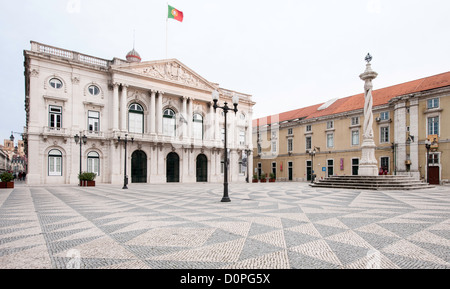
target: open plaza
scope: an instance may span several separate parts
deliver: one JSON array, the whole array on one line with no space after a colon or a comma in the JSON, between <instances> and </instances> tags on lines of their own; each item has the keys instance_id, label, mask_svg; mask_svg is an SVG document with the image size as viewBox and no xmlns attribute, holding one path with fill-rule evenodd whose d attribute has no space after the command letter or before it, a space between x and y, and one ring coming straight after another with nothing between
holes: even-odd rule
<instances>
[{"instance_id":1,"label":"open plaza","mask_svg":"<svg viewBox=\"0 0 450 289\"><path fill-rule=\"evenodd\" d=\"M296 182L259 183L255 184L239 183L229 184L230 203L221 202L224 185L217 183L181 184L130 184L127 191L118 186L106 184L93 187L82 187L70 185L48 186L28 186L18 182L14 189L0 190L0 268L67 268L128 269L132 268L159 269L299 269L304 268L359 269L394 268L423 269L450 268L450 186L440 186L430 189L407 191L384 191L344 190L310 187L308 183Z\"/></svg>"}]
</instances>

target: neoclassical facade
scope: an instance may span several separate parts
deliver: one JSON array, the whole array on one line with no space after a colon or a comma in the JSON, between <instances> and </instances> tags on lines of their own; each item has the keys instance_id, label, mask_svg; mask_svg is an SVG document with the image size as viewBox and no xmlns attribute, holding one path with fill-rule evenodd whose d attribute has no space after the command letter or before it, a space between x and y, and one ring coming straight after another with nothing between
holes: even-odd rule
<instances>
[{"instance_id":1,"label":"neoclassical facade","mask_svg":"<svg viewBox=\"0 0 450 289\"><path fill-rule=\"evenodd\" d=\"M24 51L25 63L27 125L24 136L28 161L27 184L77 184L80 170L97 173L97 183L122 184L126 174L129 178L129 183L170 183L219 182L223 181L224 127L224 116L221 110L214 111L211 93L218 90L221 103L231 103L233 95L239 96L238 113L228 113L228 118L229 182L242 182L246 180L248 172L252 172L252 162L247 162L247 152L252 149L252 96L219 87L216 83L209 82L176 59L142 62L138 53L133 49L124 60L117 58L107 60L31 41L31 50ZM86 143L75 143L74 135L86 136ZM123 139L127 139L126 154Z\"/></svg>"},{"instance_id":2,"label":"neoclassical facade","mask_svg":"<svg viewBox=\"0 0 450 289\"><path fill-rule=\"evenodd\" d=\"M327 102L253 120L254 168L257 175L274 173L279 181L311 181L312 171L319 178L325 178L332 175L358 175L362 158L363 132L365 122L364 113L364 93L353 96L333 99ZM373 120L371 124L375 146L374 156L380 173L392 175L409 175L433 184L448 183L450 178L450 126L446 125L450 122L450 72L448 72L388 87L373 90Z\"/></svg>"}]
</instances>

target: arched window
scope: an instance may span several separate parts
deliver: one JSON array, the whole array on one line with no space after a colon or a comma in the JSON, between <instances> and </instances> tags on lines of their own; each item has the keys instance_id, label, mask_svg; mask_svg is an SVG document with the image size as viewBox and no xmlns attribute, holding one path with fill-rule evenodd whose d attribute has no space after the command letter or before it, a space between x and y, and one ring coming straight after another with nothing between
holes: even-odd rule
<instances>
[{"instance_id":1,"label":"arched window","mask_svg":"<svg viewBox=\"0 0 450 289\"><path fill-rule=\"evenodd\" d=\"M96 96L100 94L100 90L98 86L94 85L90 85L88 88L89 93L94 96Z\"/></svg>"},{"instance_id":2,"label":"arched window","mask_svg":"<svg viewBox=\"0 0 450 289\"><path fill-rule=\"evenodd\" d=\"M164 112L163 117L163 134L167 136L170 136L175 137L176 135L176 115L174 111L170 109L166 109Z\"/></svg>"},{"instance_id":3,"label":"arched window","mask_svg":"<svg viewBox=\"0 0 450 289\"><path fill-rule=\"evenodd\" d=\"M193 121L193 130L194 138L196 139L203 140L204 135L203 130L203 116L199 114L194 114Z\"/></svg>"},{"instance_id":4,"label":"arched window","mask_svg":"<svg viewBox=\"0 0 450 289\"><path fill-rule=\"evenodd\" d=\"M57 89L61 89L63 85L62 81L61 80L56 78L51 78L53 79L50 79L49 83L51 87Z\"/></svg>"},{"instance_id":5,"label":"arched window","mask_svg":"<svg viewBox=\"0 0 450 289\"><path fill-rule=\"evenodd\" d=\"M51 150L48 154L48 175L51 176L62 176L62 155L61 151L54 149L55 150Z\"/></svg>"},{"instance_id":6,"label":"arched window","mask_svg":"<svg viewBox=\"0 0 450 289\"><path fill-rule=\"evenodd\" d=\"M88 172L91 172L97 174L98 177L100 174L100 169L99 171L100 163L99 153L93 151L88 154L88 158L87 162L88 166Z\"/></svg>"},{"instance_id":7,"label":"arched window","mask_svg":"<svg viewBox=\"0 0 450 289\"><path fill-rule=\"evenodd\" d=\"M128 129L130 133L144 133L144 111L141 105L135 103L130 105L129 110L129 129Z\"/></svg>"}]
</instances>

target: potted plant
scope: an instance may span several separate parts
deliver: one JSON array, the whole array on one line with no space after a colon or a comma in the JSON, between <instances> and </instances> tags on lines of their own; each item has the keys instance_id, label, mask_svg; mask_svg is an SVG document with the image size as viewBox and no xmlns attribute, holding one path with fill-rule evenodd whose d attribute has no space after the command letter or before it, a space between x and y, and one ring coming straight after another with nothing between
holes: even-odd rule
<instances>
[{"instance_id":1,"label":"potted plant","mask_svg":"<svg viewBox=\"0 0 450 289\"><path fill-rule=\"evenodd\" d=\"M264 172L261 176L260 182L261 181L263 183L267 182L266 177L267 179L267 176Z\"/></svg>"},{"instance_id":2,"label":"potted plant","mask_svg":"<svg viewBox=\"0 0 450 289\"><path fill-rule=\"evenodd\" d=\"M14 177L11 173L7 172L5 172L0 175L1 182L0 183L0 188L14 188L14 183L13 181Z\"/></svg>"},{"instance_id":3,"label":"potted plant","mask_svg":"<svg viewBox=\"0 0 450 289\"><path fill-rule=\"evenodd\" d=\"M255 175L254 173L252 182L254 183L258 183L258 177L256 173Z\"/></svg>"},{"instance_id":4,"label":"potted plant","mask_svg":"<svg viewBox=\"0 0 450 289\"><path fill-rule=\"evenodd\" d=\"M274 173L271 173L269 178L269 182L275 182L276 178Z\"/></svg>"},{"instance_id":5,"label":"potted plant","mask_svg":"<svg viewBox=\"0 0 450 289\"><path fill-rule=\"evenodd\" d=\"M95 180L96 174L94 173L88 172L84 172L80 174L79 175L78 177L80 181L80 186L95 186Z\"/></svg>"}]
</instances>

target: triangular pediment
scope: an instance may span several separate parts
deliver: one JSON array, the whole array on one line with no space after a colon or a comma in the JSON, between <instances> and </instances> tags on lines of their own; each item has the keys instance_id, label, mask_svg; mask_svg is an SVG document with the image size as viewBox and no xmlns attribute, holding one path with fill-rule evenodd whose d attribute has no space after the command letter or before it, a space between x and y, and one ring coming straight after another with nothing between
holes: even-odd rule
<instances>
[{"instance_id":1,"label":"triangular pediment","mask_svg":"<svg viewBox=\"0 0 450 289\"><path fill-rule=\"evenodd\" d=\"M159 80L203 90L211 91L213 89L218 89L217 85L206 80L195 72L176 59L169 59L171 60L150 61L138 63L128 63L114 66L114 70L124 72L135 74L153 79Z\"/></svg>"}]
</instances>

